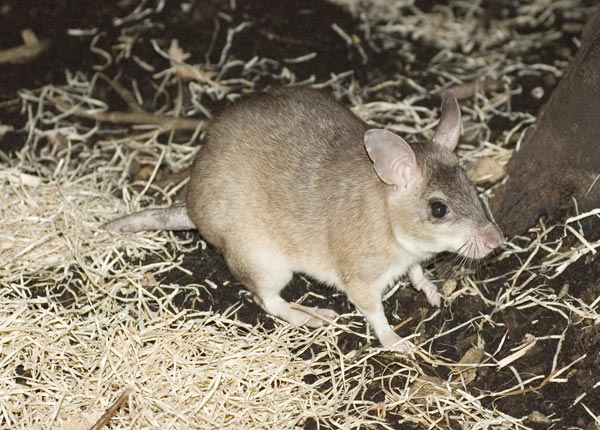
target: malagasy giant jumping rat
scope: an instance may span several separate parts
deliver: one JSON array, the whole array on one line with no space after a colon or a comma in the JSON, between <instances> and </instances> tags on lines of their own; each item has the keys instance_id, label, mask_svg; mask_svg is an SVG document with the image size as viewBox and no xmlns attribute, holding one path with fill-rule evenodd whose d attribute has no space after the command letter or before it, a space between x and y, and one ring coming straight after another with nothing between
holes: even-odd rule
<instances>
[{"instance_id":1,"label":"malagasy giant jumping rat","mask_svg":"<svg viewBox=\"0 0 600 430\"><path fill-rule=\"evenodd\" d=\"M319 326L338 315L332 310L292 305L279 295L295 272L302 272L343 291L367 319L384 347L403 350L407 344L390 328L382 304L382 293L395 279L407 272L415 288L424 292L432 305L439 306L441 301L435 285L424 276L420 263L439 252L452 251L470 258L481 258L503 243L502 235L486 213L475 189L452 152L458 143L461 123L460 109L453 93L447 91L443 97L441 118L431 141L410 144L389 130L371 128L348 109L328 95L309 89L282 89L249 95L232 104L212 121L193 165L184 205L142 211L105 224L109 231L132 232L148 229L179 230L197 228L203 237L223 254L232 273L253 292L265 311L295 325Z\"/></svg>"}]
</instances>

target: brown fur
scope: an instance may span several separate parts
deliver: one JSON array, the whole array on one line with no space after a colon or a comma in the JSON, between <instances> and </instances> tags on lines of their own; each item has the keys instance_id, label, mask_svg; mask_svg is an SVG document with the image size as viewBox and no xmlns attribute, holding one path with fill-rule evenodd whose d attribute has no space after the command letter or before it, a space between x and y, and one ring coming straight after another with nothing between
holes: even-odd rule
<instances>
[{"instance_id":1,"label":"brown fur","mask_svg":"<svg viewBox=\"0 0 600 430\"><path fill-rule=\"evenodd\" d=\"M205 143L193 168L187 195L188 213L206 239L216 245L226 255L237 254L237 249L269 247L279 251L292 262L299 260L325 262L336 268L338 278L342 280L358 275L369 280L380 270L380 261L393 247L393 239L385 206L385 187L376 176L362 143L362 136L368 127L343 106L321 93L307 90L289 90L249 97L233 105L214 121L207 131ZM307 267L293 267L319 278L319 274ZM373 260L370 265L357 265L357 261Z\"/></svg>"},{"instance_id":2,"label":"brown fur","mask_svg":"<svg viewBox=\"0 0 600 430\"><path fill-rule=\"evenodd\" d=\"M322 93L304 89L288 89L269 93L254 94L233 104L214 120L207 130L205 141L193 166L186 199L188 214L203 236L223 253L233 273L255 293L267 311L294 323L299 323L299 317L278 294L296 272L303 272L343 290L373 325L376 333L386 347L400 340L389 328L382 309L381 292L392 280L435 252L458 248L461 243L476 240L482 228L490 224L475 191L451 150L456 144L421 143L412 145L417 164L414 174L413 186L402 191L381 181L365 148L363 137L368 126L345 107ZM436 143L448 135L457 138L460 127L460 112L457 104L455 109L447 108L453 122L442 120L444 129L436 135ZM445 198L453 210L447 220L432 219L429 203L430 198ZM434 286L424 285L426 294L439 304L439 297ZM448 107L457 101L444 99ZM447 245L447 237L453 237L453 245ZM319 325L313 318L306 321L312 325ZM491 241L498 239L494 229Z\"/></svg>"},{"instance_id":3,"label":"brown fur","mask_svg":"<svg viewBox=\"0 0 600 430\"><path fill-rule=\"evenodd\" d=\"M474 186L467 178L452 151L457 143L460 130L460 109L452 93L444 95L441 120L432 142L408 144L401 138L384 130L371 130L347 108L322 93L305 89L287 89L248 96L227 108L211 123L192 169L186 196L186 208L151 209L127 216L106 224L105 228L114 231L138 231L145 228L186 228L195 225L203 236L223 253L233 274L253 292L267 311L294 324L318 325L338 315L326 309L310 309L285 302L279 294L295 272L303 272L343 290L365 316L384 346L402 349L406 347L388 325L381 302L382 292L394 279L408 271L415 289L423 290L431 304L439 306L441 299L434 285L425 278L419 263L434 253L449 250L479 258L501 243L501 234L489 220L479 200ZM443 219L433 217L431 204L433 200L444 202L450 210Z\"/></svg>"}]
</instances>

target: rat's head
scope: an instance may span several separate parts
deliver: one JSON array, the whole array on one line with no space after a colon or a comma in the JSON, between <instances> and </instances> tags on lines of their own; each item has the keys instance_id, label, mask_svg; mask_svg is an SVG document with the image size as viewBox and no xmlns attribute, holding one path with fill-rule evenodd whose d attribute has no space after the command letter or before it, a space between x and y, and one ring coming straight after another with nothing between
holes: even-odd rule
<instances>
[{"instance_id":1,"label":"rat's head","mask_svg":"<svg viewBox=\"0 0 600 430\"><path fill-rule=\"evenodd\" d=\"M387 186L387 209L393 231L399 243L409 251L419 254L447 251L456 252L470 258L481 258L502 244L502 234L490 219L479 198L475 187L459 164L458 159L453 152L459 140L461 119L459 107L453 92L445 92L443 97L441 118L431 142L419 143L411 146L400 137L386 130L376 129L368 130L364 137L365 146L378 176Z\"/></svg>"}]
</instances>

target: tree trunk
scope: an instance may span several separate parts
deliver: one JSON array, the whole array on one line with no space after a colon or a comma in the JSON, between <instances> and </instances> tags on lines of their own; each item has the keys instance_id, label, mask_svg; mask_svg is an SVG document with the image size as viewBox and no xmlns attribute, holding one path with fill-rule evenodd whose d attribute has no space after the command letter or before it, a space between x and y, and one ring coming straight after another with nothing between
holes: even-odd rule
<instances>
[{"instance_id":1,"label":"tree trunk","mask_svg":"<svg viewBox=\"0 0 600 430\"><path fill-rule=\"evenodd\" d=\"M567 207L572 206L574 196L581 210L600 206L600 7L583 29L582 44L568 70L544 107L533 130L524 141L519 151L514 153L507 166L509 178L492 203L497 221L507 236L522 233L535 224L540 216L554 217Z\"/></svg>"}]
</instances>

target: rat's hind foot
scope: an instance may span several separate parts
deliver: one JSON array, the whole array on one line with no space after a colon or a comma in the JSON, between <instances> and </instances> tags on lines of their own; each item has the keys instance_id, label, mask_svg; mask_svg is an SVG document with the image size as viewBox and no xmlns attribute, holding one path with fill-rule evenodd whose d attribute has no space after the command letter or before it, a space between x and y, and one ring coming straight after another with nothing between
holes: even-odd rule
<instances>
[{"instance_id":1,"label":"rat's hind foot","mask_svg":"<svg viewBox=\"0 0 600 430\"><path fill-rule=\"evenodd\" d=\"M311 327L320 327L329 323L339 316L335 311L328 309L324 309L316 307L309 307L293 303L289 303L280 297L276 297L262 303L263 308L269 313L286 321L295 326L300 326L305 325Z\"/></svg>"},{"instance_id":2,"label":"rat's hind foot","mask_svg":"<svg viewBox=\"0 0 600 430\"><path fill-rule=\"evenodd\" d=\"M311 317L302 325L306 325L310 327L318 327L329 324L338 317L340 317L338 313L330 309L315 307L309 307L301 305L295 303L291 303L290 306L294 311L299 311L306 316Z\"/></svg>"},{"instance_id":3,"label":"rat's hind foot","mask_svg":"<svg viewBox=\"0 0 600 430\"><path fill-rule=\"evenodd\" d=\"M293 273L285 255L278 250L266 247L258 248L244 248L244 244L256 242L250 235L247 241L238 236L235 246L228 247L224 253L229 267L234 275L240 280L254 293L256 300L267 313L282 319L296 326L306 325L310 327L318 327L328 324L334 319L338 317L337 313L331 310L310 307L289 303L280 296L280 292L291 280Z\"/></svg>"}]
</instances>

